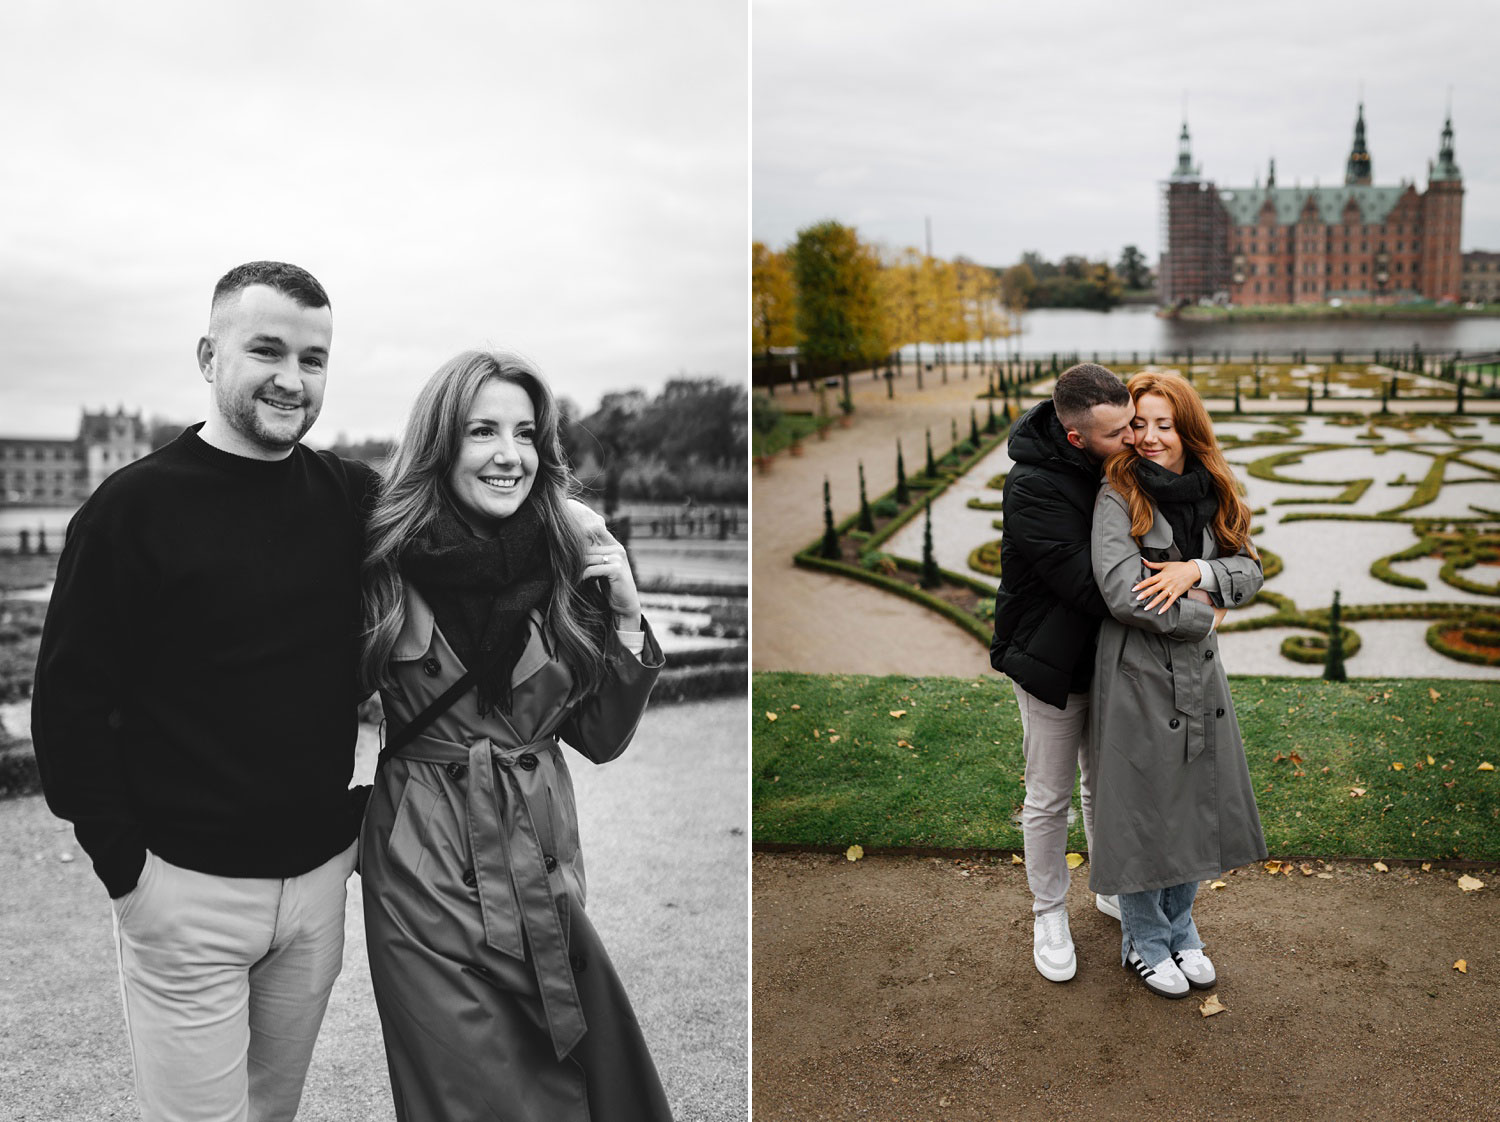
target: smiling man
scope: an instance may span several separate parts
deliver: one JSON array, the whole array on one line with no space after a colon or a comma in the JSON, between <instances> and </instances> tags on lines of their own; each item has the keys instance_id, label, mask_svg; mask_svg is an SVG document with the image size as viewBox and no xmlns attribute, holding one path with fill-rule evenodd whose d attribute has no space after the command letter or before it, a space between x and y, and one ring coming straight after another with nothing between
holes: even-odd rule
<instances>
[{"instance_id":1,"label":"smiling man","mask_svg":"<svg viewBox=\"0 0 1500 1122\"><path fill-rule=\"evenodd\" d=\"M292 1119L342 953L345 895L362 805L350 787L357 730L355 680L362 511L374 477L369 468L301 445L322 404L332 334L329 298L315 278L294 265L256 261L230 270L214 289L208 333L197 344L198 365L211 390L207 419L159 450L110 476L76 514L68 530L39 653L33 704L33 738L49 806L71 822L110 898L137 1095L145 1119Z\"/></svg>"}]
</instances>

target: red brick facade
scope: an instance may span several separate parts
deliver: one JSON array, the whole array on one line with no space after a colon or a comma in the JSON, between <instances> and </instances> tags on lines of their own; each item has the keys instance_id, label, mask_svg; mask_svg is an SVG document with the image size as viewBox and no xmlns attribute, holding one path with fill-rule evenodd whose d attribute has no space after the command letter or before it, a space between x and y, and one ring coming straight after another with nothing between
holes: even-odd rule
<instances>
[{"instance_id":1,"label":"red brick facade","mask_svg":"<svg viewBox=\"0 0 1500 1122\"><path fill-rule=\"evenodd\" d=\"M1454 160L1451 124L1445 125L1438 161L1429 167L1429 183L1425 193L1408 183L1382 187L1371 183L1361 110L1345 185L1337 187L1277 187L1273 165L1265 187L1219 188L1191 168L1184 125L1178 167L1165 189L1164 251L1161 267L1163 303L1178 303L1209 299L1240 305L1320 304L1330 301L1389 303L1418 300L1459 300L1462 277L1461 239L1463 184Z\"/></svg>"}]
</instances>

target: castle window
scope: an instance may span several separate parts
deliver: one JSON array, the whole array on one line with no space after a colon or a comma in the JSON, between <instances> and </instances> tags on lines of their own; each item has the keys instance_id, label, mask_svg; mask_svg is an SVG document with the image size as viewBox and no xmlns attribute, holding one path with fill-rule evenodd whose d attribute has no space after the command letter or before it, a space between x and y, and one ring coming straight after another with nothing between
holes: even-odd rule
<instances>
[{"instance_id":1,"label":"castle window","mask_svg":"<svg viewBox=\"0 0 1500 1122\"><path fill-rule=\"evenodd\" d=\"M1404 251L1404 243L1398 240L1396 244L1396 248L1398 252Z\"/></svg>"},{"instance_id":2,"label":"castle window","mask_svg":"<svg viewBox=\"0 0 1500 1122\"><path fill-rule=\"evenodd\" d=\"M1395 262L1394 271L1398 273L1403 272L1403 263L1400 261Z\"/></svg>"},{"instance_id":3,"label":"castle window","mask_svg":"<svg viewBox=\"0 0 1500 1122\"><path fill-rule=\"evenodd\" d=\"M1368 274L1368 262L1361 262L1360 270L1361 274Z\"/></svg>"},{"instance_id":4,"label":"castle window","mask_svg":"<svg viewBox=\"0 0 1500 1122\"><path fill-rule=\"evenodd\" d=\"M1258 280L1255 284L1254 289L1258 295L1261 291L1261 284Z\"/></svg>"},{"instance_id":5,"label":"castle window","mask_svg":"<svg viewBox=\"0 0 1500 1122\"><path fill-rule=\"evenodd\" d=\"M1347 261L1343 265L1343 273L1346 275L1350 274L1351 270L1351 266Z\"/></svg>"}]
</instances>

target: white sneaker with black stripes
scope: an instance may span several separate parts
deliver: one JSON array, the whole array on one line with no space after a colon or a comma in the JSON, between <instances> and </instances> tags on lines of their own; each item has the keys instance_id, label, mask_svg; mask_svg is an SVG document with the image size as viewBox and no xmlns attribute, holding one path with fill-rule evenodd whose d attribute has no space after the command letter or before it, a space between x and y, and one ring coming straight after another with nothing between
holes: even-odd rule
<instances>
[{"instance_id":1,"label":"white sneaker with black stripes","mask_svg":"<svg viewBox=\"0 0 1500 1122\"><path fill-rule=\"evenodd\" d=\"M1202 948L1173 952L1173 958L1192 988L1201 989L1210 989L1216 985L1216 972L1210 959L1204 954Z\"/></svg>"},{"instance_id":2,"label":"white sneaker with black stripes","mask_svg":"<svg viewBox=\"0 0 1500 1122\"><path fill-rule=\"evenodd\" d=\"M1171 999L1179 999L1188 995L1190 987L1188 980L1171 956L1154 966L1148 966L1132 947L1128 954L1126 968L1134 971L1153 992Z\"/></svg>"}]
</instances>

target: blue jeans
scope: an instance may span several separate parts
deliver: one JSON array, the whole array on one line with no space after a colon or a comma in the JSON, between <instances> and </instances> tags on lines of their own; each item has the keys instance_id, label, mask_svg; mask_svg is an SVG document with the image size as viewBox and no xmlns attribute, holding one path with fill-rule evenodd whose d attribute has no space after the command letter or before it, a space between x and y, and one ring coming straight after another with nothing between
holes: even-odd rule
<instances>
[{"instance_id":1,"label":"blue jeans","mask_svg":"<svg viewBox=\"0 0 1500 1122\"><path fill-rule=\"evenodd\" d=\"M1125 962L1132 947L1148 966L1155 966L1168 958L1175 952L1190 949L1201 949L1203 945L1190 912L1198 889L1198 881L1194 881L1167 888L1135 893L1123 893L1118 896L1122 927L1122 966Z\"/></svg>"}]
</instances>

